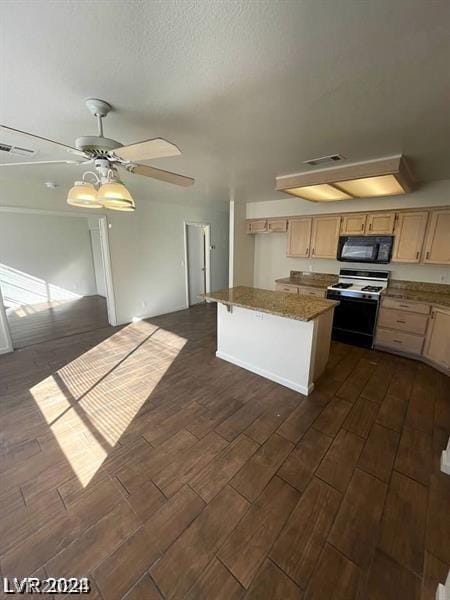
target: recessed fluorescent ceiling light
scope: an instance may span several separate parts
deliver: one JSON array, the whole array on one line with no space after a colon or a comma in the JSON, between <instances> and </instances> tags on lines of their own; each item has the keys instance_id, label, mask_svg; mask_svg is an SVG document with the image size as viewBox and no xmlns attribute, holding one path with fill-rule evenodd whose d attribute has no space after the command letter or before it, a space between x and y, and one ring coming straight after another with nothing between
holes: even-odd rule
<instances>
[{"instance_id":1,"label":"recessed fluorescent ceiling light","mask_svg":"<svg viewBox=\"0 0 450 600\"><path fill-rule=\"evenodd\" d=\"M405 158L400 155L316 170L290 175L281 176L276 178L276 189L301 198L312 201L332 201L345 200L360 197L371 197L397 195L409 192L412 188L412 179Z\"/></svg>"},{"instance_id":2,"label":"recessed fluorescent ceiling light","mask_svg":"<svg viewBox=\"0 0 450 600\"><path fill-rule=\"evenodd\" d=\"M351 199L352 196L328 184L321 184L310 186L286 189L285 191L290 194L312 201L333 201L347 199Z\"/></svg>"}]
</instances>

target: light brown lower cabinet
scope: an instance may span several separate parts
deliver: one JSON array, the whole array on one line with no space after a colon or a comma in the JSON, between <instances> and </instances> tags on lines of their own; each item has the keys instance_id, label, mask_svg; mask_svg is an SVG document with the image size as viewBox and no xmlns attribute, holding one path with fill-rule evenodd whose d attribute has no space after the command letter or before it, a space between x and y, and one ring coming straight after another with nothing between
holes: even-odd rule
<instances>
[{"instance_id":1,"label":"light brown lower cabinet","mask_svg":"<svg viewBox=\"0 0 450 600\"><path fill-rule=\"evenodd\" d=\"M298 287L294 285L286 284L276 283L275 287L275 291L280 291L284 292L297 294L298 292Z\"/></svg>"},{"instance_id":2,"label":"light brown lower cabinet","mask_svg":"<svg viewBox=\"0 0 450 600\"><path fill-rule=\"evenodd\" d=\"M450 309L446 309L434 307L431 313L431 317L426 337L423 354L428 360L450 373Z\"/></svg>"},{"instance_id":3,"label":"light brown lower cabinet","mask_svg":"<svg viewBox=\"0 0 450 600\"><path fill-rule=\"evenodd\" d=\"M450 309L427 305L423 303L407 301L387 297L382 300L376 329L375 346L383 350L397 352L411 356L429 363L450 376Z\"/></svg>"}]
</instances>

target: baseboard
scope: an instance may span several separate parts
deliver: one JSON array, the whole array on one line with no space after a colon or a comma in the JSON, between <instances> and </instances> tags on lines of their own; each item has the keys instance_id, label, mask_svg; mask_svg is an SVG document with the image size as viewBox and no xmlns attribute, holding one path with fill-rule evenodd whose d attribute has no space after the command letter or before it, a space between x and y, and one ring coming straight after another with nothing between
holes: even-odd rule
<instances>
[{"instance_id":1,"label":"baseboard","mask_svg":"<svg viewBox=\"0 0 450 600\"><path fill-rule=\"evenodd\" d=\"M431 361L425 357L421 355L417 355L405 352L388 347L375 343L374 349L388 353L396 355L423 363L428 365L440 372L448 376L450 375L449 371L437 364Z\"/></svg>"},{"instance_id":2,"label":"baseboard","mask_svg":"<svg viewBox=\"0 0 450 600\"><path fill-rule=\"evenodd\" d=\"M216 357L231 363L277 383L300 393L306 396L312 392L314 388L314 383L310 383L308 387L304 386L285 378L279 376L269 371L260 368L222 352L216 350Z\"/></svg>"}]
</instances>

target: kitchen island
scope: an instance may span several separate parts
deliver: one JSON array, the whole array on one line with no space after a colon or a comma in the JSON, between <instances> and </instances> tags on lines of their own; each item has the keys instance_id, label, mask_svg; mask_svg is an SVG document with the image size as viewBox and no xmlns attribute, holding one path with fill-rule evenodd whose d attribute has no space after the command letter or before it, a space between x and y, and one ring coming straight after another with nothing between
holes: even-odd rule
<instances>
[{"instance_id":1,"label":"kitchen island","mask_svg":"<svg viewBox=\"0 0 450 600\"><path fill-rule=\"evenodd\" d=\"M313 297L241 286L205 294L204 298L218 303L217 324L217 349L216 356L306 395L314 389L314 383L323 371L328 361L334 308L339 302Z\"/></svg>"}]
</instances>

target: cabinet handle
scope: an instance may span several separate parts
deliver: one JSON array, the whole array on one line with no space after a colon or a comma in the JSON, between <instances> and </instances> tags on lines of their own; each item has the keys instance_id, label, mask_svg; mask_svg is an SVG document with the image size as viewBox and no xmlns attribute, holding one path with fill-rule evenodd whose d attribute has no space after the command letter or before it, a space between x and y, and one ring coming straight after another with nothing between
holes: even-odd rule
<instances>
[{"instance_id":1,"label":"cabinet handle","mask_svg":"<svg viewBox=\"0 0 450 600\"><path fill-rule=\"evenodd\" d=\"M400 340L393 339L395 340L392 340L396 343L402 344L402 341Z\"/></svg>"},{"instance_id":2,"label":"cabinet handle","mask_svg":"<svg viewBox=\"0 0 450 600\"><path fill-rule=\"evenodd\" d=\"M307 256L309 252L309 248L306 248L305 253Z\"/></svg>"},{"instance_id":3,"label":"cabinet handle","mask_svg":"<svg viewBox=\"0 0 450 600\"><path fill-rule=\"evenodd\" d=\"M369 226L369 231L372 231L372 223L370 223Z\"/></svg>"},{"instance_id":4,"label":"cabinet handle","mask_svg":"<svg viewBox=\"0 0 450 600\"><path fill-rule=\"evenodd\" d=\"M315 249L313 247L312 251L312 255L316 254L315 253Z\"/></svg>"},{"instance_id":5,"label":"cabinet handle","mask_svg":"<svg viewBox=\"0 0 450 600\"><path fill-rule=\"evenodd\" d=\"M401 320L397 320L396 322L402 324L406 324L406 322Z\"/></svg>"},{"instance_id":6,"label":"cabinet handle","mask_svg":"<svg viewBox=\"0 0 450 600\"><path fill-rule=\"evenodd\" d=\"M400 304L399 306L402 308L408 308L411 306L404 304Z\"/></svg>"},{"instance_id":7,"label":"cabinet handle","mask_svg":"<svg viewBox=\"0 0 450 600\"><path fill-rule=\"evenodd\" d=\"M427 251L426 254L426 259L429 259L430 255L430 251Z\"/></svg>"},{"instance_id":8,"label":"cabinet handle","mask_svg":"<svg viewBox=\"0 0 450 600\"><path fill-rule=\"evenodd\" d=\"M420 252L418 250L416 254L416 259L419 259Z\"/></svg>"}]
</instances>

